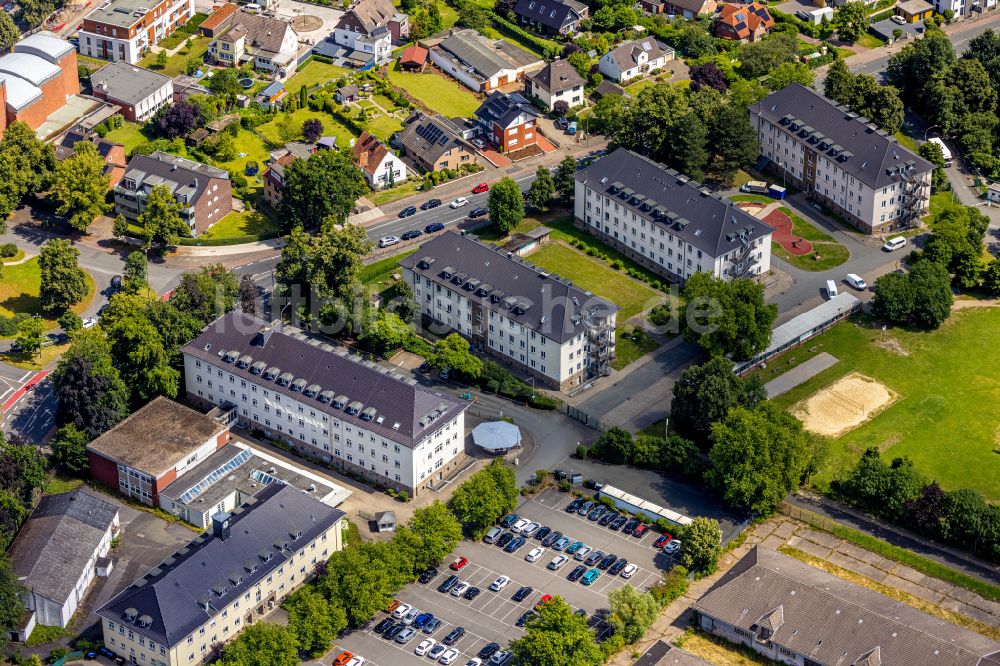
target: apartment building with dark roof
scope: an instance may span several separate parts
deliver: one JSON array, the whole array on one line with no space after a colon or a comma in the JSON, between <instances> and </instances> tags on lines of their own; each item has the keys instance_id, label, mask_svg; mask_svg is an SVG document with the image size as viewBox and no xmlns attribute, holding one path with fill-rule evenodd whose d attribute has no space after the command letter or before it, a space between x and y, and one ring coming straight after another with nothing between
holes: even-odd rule
<instances>
[{"instance_id":1,"label":"apartment building with dark roof","mask_svg":"<svg viewBox=\"0 0 1000 666\"><path fill-rule=\"evenodd\" d=\"M570 281L536 267L527 260L493 246L454 232L446 232L425 242L418 251L400 261L405 281L411 286L425 323L443 325L467 338L478 353L486 354L549 386L563 390L607 373L615 352L614 332L618 308L614 304L576 286Z\"/></svg>"},{"instance_id":2,"label":"apartment building with dark roof","mask_svg":"<svg viewBox=\"0 0 1000 666\"><path fill-rule=\"evenodd\" d=\"M791 84L750 107L750 119L758 138L761 156L767 163L767 168L826 208L836 213L865 233L876 234L914 227L928 211L933 165L899 144L896 139L864 117L800 84Z\"/></svg>"},{"instance_id":3,"label":"apartment building with dark roof","mask_svg":"<svg viewBox=\"0 0 1000 666\"><path fill-rule=\"evenodd\" d=\"M493 90L475 113L476 119L483 128L490 142L497 147L500 152L513 152L538 143L538 114L527 99L519 93L505 93Z\"/></svg>"},{"instance_id":4,"label":"apartment building with dark roof","mask_svg":"<svg viewBox=\"0 0 1000 666\"><path fill-rule=\"evenodd\" d=\"M207 661L214 644L228 642L248 626L259 621L278 606L281 601L310 578L317 566L343 547L341 523L345 514L291 485L273 483L230 513L215 513L211 530L198 536L130 584L98 610L105 647L138 666L189 666Z\"/></svg>"},{"instance_id":5,"label":"apartment building with dark roof","mask_svg":"<svg viewBox=\"0 0 1000 666\"><path fill-rule=\"evenodd\" d=\"M618 149L575 174L574 216L576 225L614 247L642 265L670 279L683 282L698 272L708 272L719 278L757 277L766 274L770 268L772 227L744 211L727 198L712 192L686 175L624 148Z\"/></svg>"},{"instance_id":6,"label":"apartment building with dark roof","mask_svg":"<svg viewBox=\"0 0 1000 666\"><path fill-rule=\"evenodd\" d=\"M468 404L426 388L387 367L363 359L292 326L266 322L242 313L228 313L205 328L197 338L182 348L186 395L191 402L207 408L219 406L235 410L235 417L242 427L259 430L268 438L284 441L296 450L362 476L382 486L391 486L414 495L460 468L465 458L464 412Z\"/></svg>"},{"instance_id":7,"label":"apartment building with dark roof","mask_svg":"<svg viewBox=\"0 0 1000 666\"><path fill-rule=\"evenodd\" d=\"M572 0L518 0L514 6L514 12L521 24L527 26L540 33L554 35L564 35L573 33L579 30L581 20L589 17L589 9L586 4Z\"/></svg>"},{"instance_id":8,"label":"apartment building with dark roof","mask_svg":"<svg viewBox=\"0 0 1000 666\"><path fill-rule=\"evenodd\" d=\"M776 662L798 666L1000 666L1000 643L799 561L776 551L757 545L732 567L692 606L700 629L735 643L744 645Z\"/></svg>"}]
</instances>

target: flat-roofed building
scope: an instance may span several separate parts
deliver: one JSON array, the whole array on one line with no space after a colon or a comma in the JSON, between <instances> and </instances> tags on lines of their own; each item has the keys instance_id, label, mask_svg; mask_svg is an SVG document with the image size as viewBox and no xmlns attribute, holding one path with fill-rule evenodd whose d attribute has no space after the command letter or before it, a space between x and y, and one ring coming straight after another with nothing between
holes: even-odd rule
<instances>
[{"instance_id":1,"label":"flat-roofed building","mask_svg":"<svg viewBox=\"0 0 1000 666\"><path fill-rule=\"evenodd\" d=\"M137 63L146 50L172 34L195 15L194 0L163 0L151 2L147 0L106 0L85 16L78 34L80 53L91 57L112 61L124 61L131 64Z\"/></svg>"},{"instance_id":2,"label":"flat-roofed building","mask_svg":"<svg viewBox=\"0 0 1000 666\"><path fill-rule=\"evenodd\" d=\"M149 119L161 108L170 104L173 100L173 82L171 78L144 68L118 61L107 65L90 76L94 96L117 105L127 121L142 123Z\"/></svg>"}]
</instances>

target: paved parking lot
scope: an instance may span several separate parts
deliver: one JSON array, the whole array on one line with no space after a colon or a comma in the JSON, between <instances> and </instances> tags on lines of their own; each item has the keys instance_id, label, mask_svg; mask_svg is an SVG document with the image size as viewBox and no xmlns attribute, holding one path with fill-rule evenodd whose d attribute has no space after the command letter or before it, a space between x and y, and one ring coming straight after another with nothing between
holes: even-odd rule
<instances>
[{"instance_id":1,"label":"paved parking lot","mask_svg":"<svg viewBox=\"0 0 1000 666\"><path fill-rule=\"evenodd\" d=\"M453 557L438 567L439 575L426 584L412 583L399 593L398 598L424 612L432 613L445 622L430 637L440 642L455 626L463 626L467 633L453 646L462 653L455 663L462 666L490 641L504 645L522 635L523 630L513 625L521 614L533 607L544 594L559 595L575 608L585 610L599 634L607 632L607 625L600 618L607 610L607 594L629 583L641 590L649 589L672 564L670 557L651 547L657 535L651 532L639 539L616 532L563 509L574 497L555 490L548 490L521 504L515 512L520 516L538 522L586 544L594 549L624 557L639 567L631 579L609 575L605 570L590 587L567 580L567 576L579 562L571 559L557 571L548 570L547 565L558 553L549 548L535 563L527 562L524 557L541 542L533 537L513 554L483 542L461 542L453 555L468 557L469 563L457 574L461 580L479 588L482 592L472 601L439 592L436 588L454 572L447 568ZM414 655L413 649L428 635L421 633L404 645L383 639L370 630L387 615L381 612L364 631L352 632L320 661L328 664L342 649L361 655L377 666L425 663L428 659ZM489 585L500 575L507 575L512 580L500 593L489 591ZM521 586L530 586L535 590L520 603L511 599Z\"/></svg>"}]
</instances>

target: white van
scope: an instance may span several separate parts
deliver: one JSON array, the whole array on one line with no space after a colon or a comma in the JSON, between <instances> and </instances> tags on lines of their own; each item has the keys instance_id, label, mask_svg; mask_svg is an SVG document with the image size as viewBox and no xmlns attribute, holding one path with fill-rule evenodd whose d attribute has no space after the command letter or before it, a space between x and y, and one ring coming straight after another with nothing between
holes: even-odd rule
<instances>
[{"instance_id":1,"label":"white van","mask_svg":"<svg viewBox=\"0 0 1000 666\"><path fill-rule=\"evenodd\" d=\"M900 236L888 239L883 246L883 250L890 252L901 248L905 246L907 242L905 237Z\"/></svg>"},{"instance_id":2,"label":"white van","mask_svg":"<svg viewBox=\"0 0 1000 666\"><path fill-rule=\"evenodd\" d=\"M834 280L826 280L826 290L827 298L831 299L837 296L839 292L838 291L836 283Z\"/></svg>"},{"instance_id":3,"label":"white van","mask_svg":"<svg viewBox=\"0 0 1000 666\"><path fill-rule=\"evenodd\" d=\"M853 273L846 275L846 280L849 285L856 289L860 291L864 291L867 287L865 280L858 275Z\"/></svg>"},{"instance_id":4,"label":"white van","mask_svg":"<svg viewBox=\"0 0 1000 666\"><path fill-rule=\"evenodd\" d=\"M243 6L243 10L249 13L256 14L260 13L262 9L261 5L254 3L249 3Z\"/></svg>"}]
</instances>

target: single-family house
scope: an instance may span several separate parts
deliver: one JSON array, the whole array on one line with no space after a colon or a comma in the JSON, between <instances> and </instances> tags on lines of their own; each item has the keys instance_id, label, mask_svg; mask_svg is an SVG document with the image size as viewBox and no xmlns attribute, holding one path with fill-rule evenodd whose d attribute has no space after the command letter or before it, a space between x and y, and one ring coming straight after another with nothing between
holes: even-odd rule
<instances>
[{"instance_id":1,"label":"single-family house","mask_svg":"<svg viewBox=\"0 0 1000 666\"><path fill-rule=\"evenodd\" d=\"M430 48L430 59L437 66L472 90L478 92L488 92L502 86L524 80L525 75L544 67L544 62L539 57L503 39L489 39L471 29L455 30L438 44Z\"/></svg>"},{"instance_id":2,"label":"single-family house","mask_svg":"<svg viewBox=\"0 0 1000 666\"><path fill-rule=\"evenodd\" d=\"M121 179L125 172L127 163L124 145L104 139L92 131L87 131L78 125L61 136L53 143L56 158L59 162L74 154L74 146L81 141L86 141L92 143L105 162L104 173L108 178L108 190L113 189Z\"/></svg>"},{"instance_id":3,"label":"single-family house","mask_svg":"<svg viewBox=\"0 0 1000 666\"><path fill-rule=\"evenodd\" d=\"M674 50L662 44L652 37L646 37L641 39L624 42L601 57L598 65L600 73L614 82L623 83L642 76L663 67L667 61L674 59Z\"/></svg>"},{"instance_id":4,"label":"single-family house","mask_svg":"<svg viewBox=\"0 0 1000 666\"><path fill-rule=\"evenodd\" d=\"M359 98L360 91L358 86L354 84L339 87L335 92L335 98L338 103L345 104L352 102L356 102Z\"/></svg>"},{"instance_id":5,"label":"single-family house","mask_svg":"<svg viewBox=\"0 0 1000 666\"><path fill-rule=\"evenodd\" d=\"M638 0L637 7L646 14L654 15L659 14L684 18L686 20L692 20L702 16L709 16L715 13L718 7L716 0Z\"/></svg>"},{"instance_id":6,"label":"single-family house","mask_svg":"<svg viewBox=\"0 0 1000 666\"><path fill-rule=\"evenodd\" d=\"M451 120L439 115L431 116L419 113L397 134L397 140L402 147L407 158L426 171L436 171L444 169L457 169L465 164L475 163L477 159L474 149Z\"/></svg>"},{"instance_id":7,"label":"single-family house","mask_svg":"<svg viewBox=\"0 0 1000 666\"><path fill-rule=\"evenodd\" d=\"M227 26L219 29L209 45L207 54L210 59L224 66L238 67L248 61L255 69L264 70L282 80L292 76L295 72L297 65L298 35L288 22L270 17L238 11L229 21Z\"/></svg>"},{"instance_id":8,"label":"single-family house","mask_svg":"<svg viewBox=\"0 0 1000 666\"><path fill-rule=\"evenodd\" d=\"M517 93L504 93L496 91L491 93L475 113L476 118L494 145L502 152L512 152L536 144L538 135L537 122L538 115L526 98Z\"/></svg>"},{"instance_id":9,"label":"single-family house","mask_svg":"<svg viewBox=\"0 0 1000 666\"><path fill-rule=\"evenodd\" d=\"M568 109L583 103L584 99L584 80L572 65L566 59L560 59L549 63L540 70L527 78L527 92L541 101L548 110L554 110L557 103L562 102Z\"/></svg>"},{"instance_id":10,"label":"single-family house","mask_svg":"<svg viewBox=\"0 0 1000 666\"><path fill-rule=\"evenodd\" d=\"M716 18L715 29L716 37L744 42L757 42L767 35L774 25L774 20L766 7L757 1L747 4L740 5L728 4L724 5Z\"/></svg>"},{"instance_id":11,"label":"single-family house","mask_svg":"<svg viewBox=\"0 0 1000 666\"><path fill-rule=\"evenodd\" d=\"M580 25L580 21L588 17L589 9L586 4L572 0L517 0L513 10L520 24L528 27L542 34L563 35L578 32Z\"/></svg>"},{"instance_id":12,"label":"single-family house","mask_svg":"<svg viewBox=\"0 0 1000 666\"><path fill-rule=\"evenodd\" d=\"M285 174L285 169L298 159L308 159L316 150L315 146L303 143L293 142L278 150L271 153L270 162L262 177L265 202L276 209L281 200Z\"/></svg>"},{"instance_id":13,"label":"single-family house","mask_svg":"<svg viewBox=\"0 0 1000 666\"><path fill-rule=\"evenodd\" d=\"M409 25L408 16L397 11L391 0L362 0L346 11L335 27L332 40L347 51L347 57L360 66L385 63L390 59L393 42L409 35Z\"/></svg>"},{"instance_id":14,"label":"single-family house","mask_svg":"<svg viewBox=\"0 0 1000 666\"><path fill-rule=\"evenodd\" d=\"M373 189L382 189L390 187L407 180L407 169L405 163L399 158L387 147L375 137L364 130L352 146L352 153L368 185Z\"/></svg>"}]
</instances>

